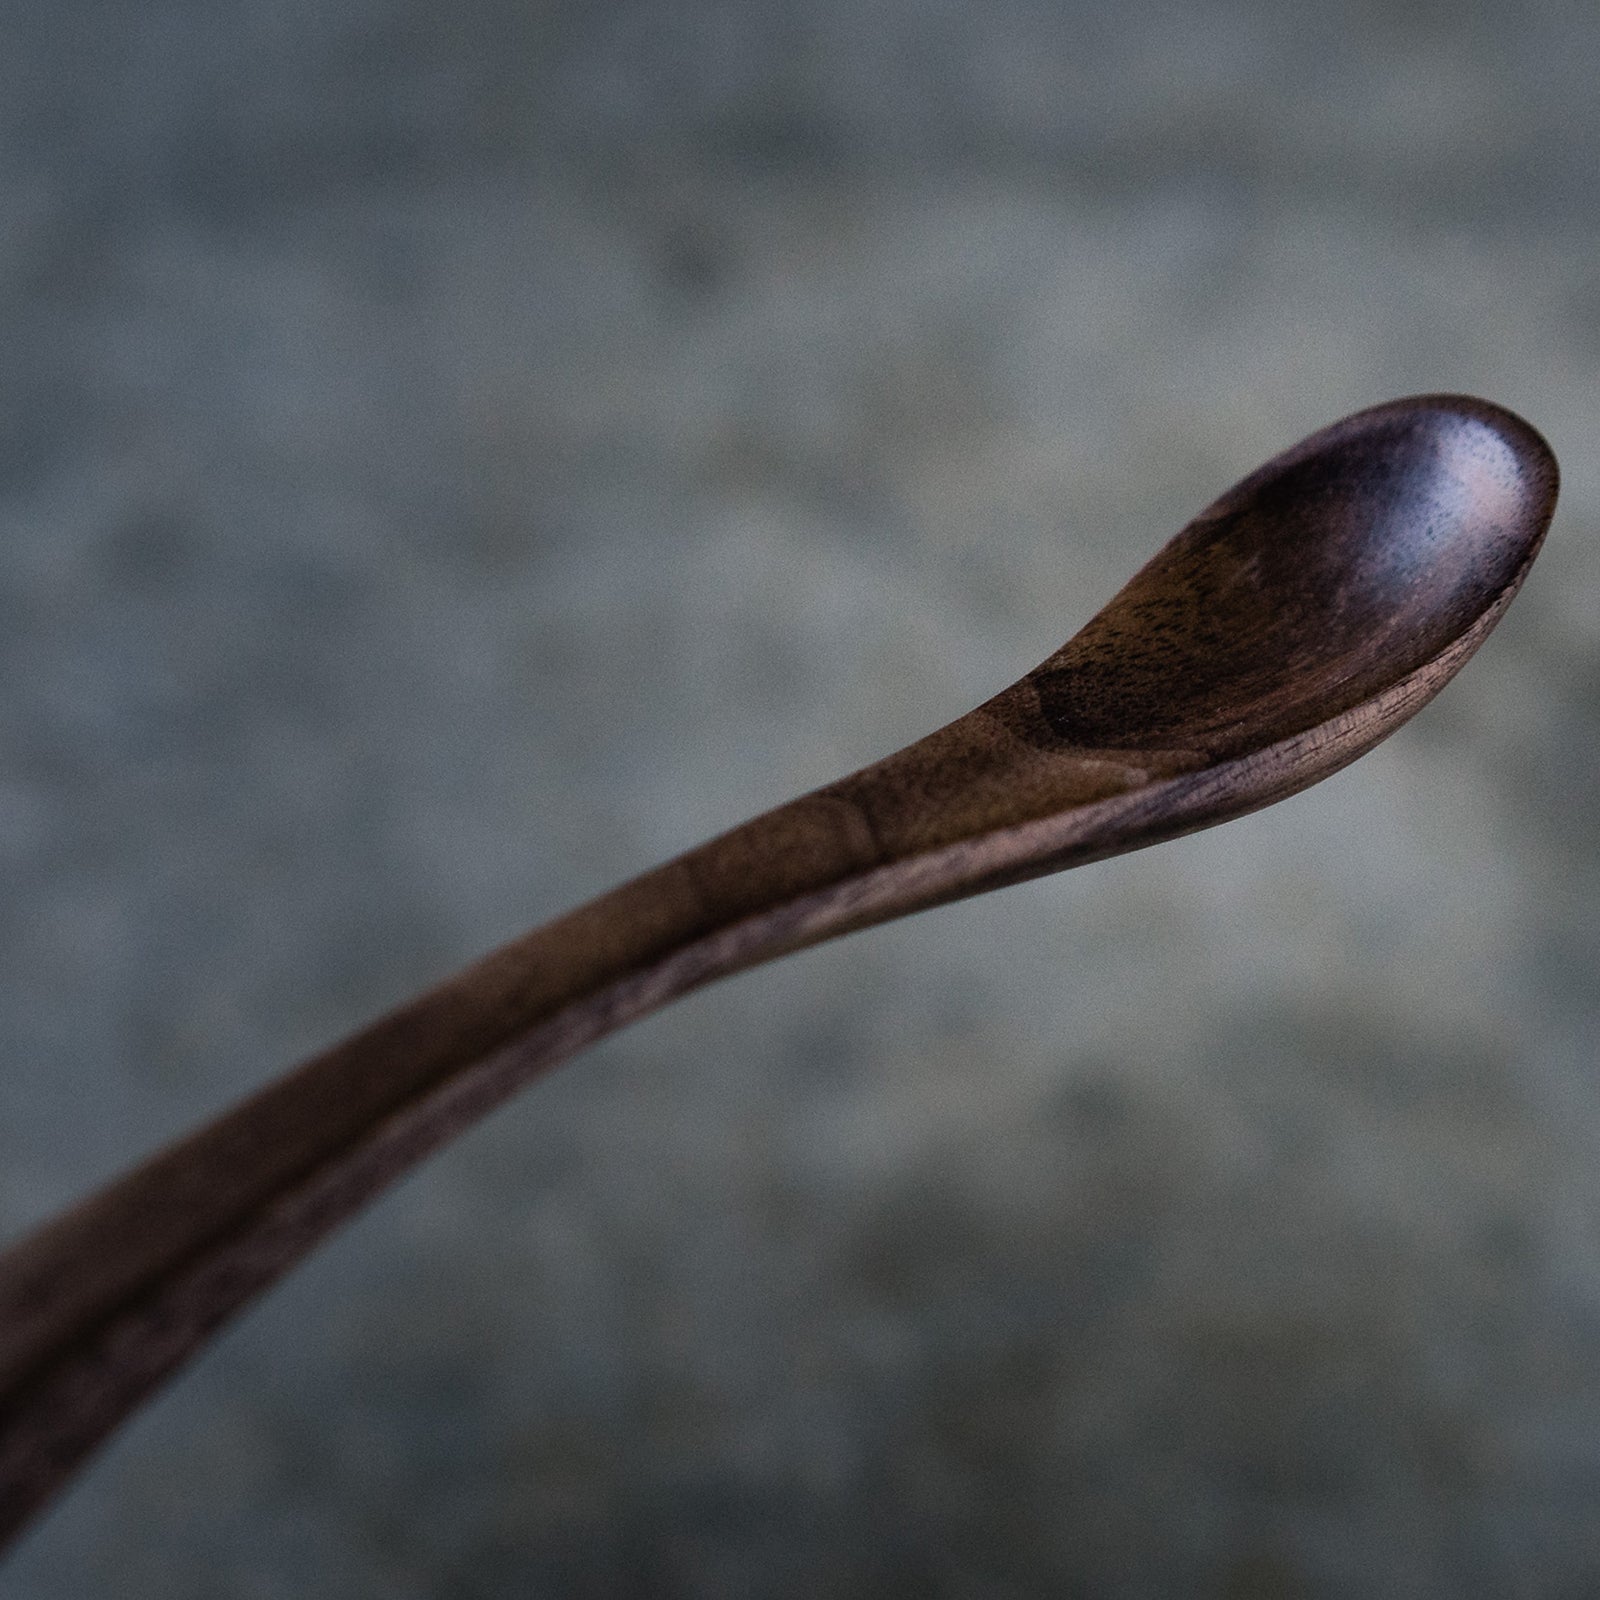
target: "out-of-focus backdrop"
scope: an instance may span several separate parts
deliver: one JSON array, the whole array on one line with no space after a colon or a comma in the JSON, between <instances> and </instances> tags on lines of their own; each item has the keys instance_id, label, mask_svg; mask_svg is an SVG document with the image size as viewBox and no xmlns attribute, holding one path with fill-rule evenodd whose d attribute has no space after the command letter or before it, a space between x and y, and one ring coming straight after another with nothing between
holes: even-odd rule
<instances>
[{"instance_id":1,"label":"out-of-focus backdrop","mask_svg":"<svg viewBox=\"0 0 1600 1600\"><path fill-rule=\"evenodd\" d=\"M7 1596L415 1598L442 1596L1576 1596L1600 1589L1600 467L1600 13L1592 6L967 5L348 0L250 5L18 0L0 14L0 1223L10 1236L284 1065L547 914L954 717L1051 651L1196 509L1268 455L1353 408L1422 389L1476 391L1525 413L1562 457L1565 498L1527 590L1464 677L1389 744L1325 787L1226 829L872 932L695 997L569 1066L449 1151L301 1270L125 1431L0 1575Z\"/></svg>"}]
</instances>

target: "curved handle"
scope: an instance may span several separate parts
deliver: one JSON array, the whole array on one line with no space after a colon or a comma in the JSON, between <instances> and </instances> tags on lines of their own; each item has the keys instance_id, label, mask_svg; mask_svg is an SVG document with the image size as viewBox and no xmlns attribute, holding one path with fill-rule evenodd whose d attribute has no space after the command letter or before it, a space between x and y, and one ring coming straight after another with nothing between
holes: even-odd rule
<instances>
[{"instance_id":1,"label":"curved handle","mask_svg":"<svg viewBox=\"0 0 1600 1600\"><path fill-rule=\"evenodd\" d=\"M857 857L848 809L807 798L781 808L538 929L296 1069L0 1255L0 1543L22 1527L111 1429L230 1316L402 1173L543 1071L607 1033L703 982L792 947L780 910L793 895L848 875Z\"/></svg>"},{"instance_id":2,"label":"curved handle","mask_svg":"<svg viewBox=\"0 0 1600 1600\"><path fill-rule=\"evenodd\" d=\"M703 983L817 941L983 887L972 852L996 825L1095 801L1140 786L1149 774L1103 758L1017 739L996 716L1007 696L857 775L769 812L537 929L289 1073L0 1255L0 1545L19 1530L119 1422L228 1318L405 1171L539 1074L601 1037Z\"/></svg>"}]
</instances>

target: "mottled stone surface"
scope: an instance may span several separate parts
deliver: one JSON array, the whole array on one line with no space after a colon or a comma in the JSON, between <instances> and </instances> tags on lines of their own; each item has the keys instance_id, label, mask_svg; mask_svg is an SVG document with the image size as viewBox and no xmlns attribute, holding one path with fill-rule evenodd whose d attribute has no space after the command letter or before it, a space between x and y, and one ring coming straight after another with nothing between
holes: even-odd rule
<instances>
[{"instance_id":1,"label":"mottled stone surface","mask_svg":"<svg viewBox=\"0 0 1600 1600\"><path fill-rule=\"evenodd\" d=\"M449 1152L313 1261L132 1426L0 1575L5 1595L420 1600L420 1596L1573 1596L1600 1591L1600 466L1600 14L1588 7L955 5L205 3L18 0L0 22L0 1227L12 1234L306 1050L572 900L944 722L1048 654L1193 511L1262 458L1349 409L1420 389L1475 390L1527 414L1563 458L1567 489L1547 551L1499 633L1436 706L1348 774L1227 829L864 935L694 998L574 1064Z\"/></svg>"}]
</instances>

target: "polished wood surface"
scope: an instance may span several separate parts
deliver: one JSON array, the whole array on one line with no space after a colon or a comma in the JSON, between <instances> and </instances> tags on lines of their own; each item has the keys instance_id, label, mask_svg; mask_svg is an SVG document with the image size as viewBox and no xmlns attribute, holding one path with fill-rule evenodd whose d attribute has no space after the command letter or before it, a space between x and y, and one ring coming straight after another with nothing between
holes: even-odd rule
<instances>
[{"instance_id":1,"label":"polished wood surface","mask_svg":"<svg viewBox=\"0 0 1600 1600\"><path fill-rule=\"evenodd\" d=\"M538 1074L602 1036L702 983L836 935L991 888L1160 841L1253 810L1302 789L1361 755L1427 702L1477 649L1521 584L1553 513L1558 473L1548 446L1525 422L1481 400L1431 395L1374 408L1318 433L1246 478L1181 532L1067 645L1019 682L948 727L859 773L772 811L541 927L292 1072L0 1255L0 1540L19 1531L105 1435L223 1321L395 1178Z\"/></svg>"}]
</instances>

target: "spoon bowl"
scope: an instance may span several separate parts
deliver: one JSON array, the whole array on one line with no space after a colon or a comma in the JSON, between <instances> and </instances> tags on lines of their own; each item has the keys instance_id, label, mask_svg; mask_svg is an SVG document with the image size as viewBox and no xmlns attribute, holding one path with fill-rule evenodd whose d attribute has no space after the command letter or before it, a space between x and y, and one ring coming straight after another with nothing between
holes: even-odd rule
<instances>
[{"instance_id":1,"label":"spoon bowl","mask_svg":"<svg viewBox=\"0 0 1600 1600\"><path fill-rule=\"evenodd\" d=\"M1538 436L1516 417L1482 402L1444 397L1391 404L1355 416L1314 436L1244 479L1166 546L1089 625L1032 677L1051 733L1076 746L1190 750L1207 759L1233 757L1344 713L1434 660L1513 590L1542 536L1554 487L1554 461Z\"/></svg>"},{"instance_id":2,"label":"spoon bowl","mask_svg":"<svg viewBox=\"0 0 1600 1600\"><path fill-rule=\"evenodd\" d=\"M1067 645L1001 695L883 762L759 817L539 928L304 1064L0 1255L0 1543L20 1529L121 1419L236 1311L403 1172L540 1073L605 1034L703 983L809 944L934 904L1190 831L1288 796L1357 757L1426 703L1480 645L1521 584L1553 514L1558 472L1547 445L1524 421L1480 399L1431 395L1371 409L1313 436L1242 481L1179 534Z\"/></svg>"}]
</instances>

